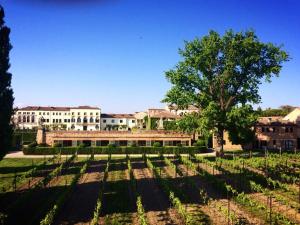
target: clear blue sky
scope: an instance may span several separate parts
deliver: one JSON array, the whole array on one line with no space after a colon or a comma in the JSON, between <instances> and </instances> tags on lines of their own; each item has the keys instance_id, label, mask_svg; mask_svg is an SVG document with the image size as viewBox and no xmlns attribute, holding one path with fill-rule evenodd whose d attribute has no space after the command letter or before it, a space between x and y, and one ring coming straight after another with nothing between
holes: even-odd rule
<instances>
[{"instance_id":1,"label":"clear blue sky","mask_svg":"<svg viewBox=\"0 0 300 225\"><path fill-rule=\"evenodd\" d=\"M261 40L283 45L292 57L292 61L285 63L280 77L274 79L272 83L262 85L260 91L262 98L262 107L276 107L284 104L288 104L300 106L300 12L300 1L295 0L269 1L241 1L161 0L83 0L79 1L63 0L0 0L6 11L6 23L12 29L11 40L13 47L11 54L11 71L13 75L13 86L15 94L15 105L19 106L32 105L55 105L59 106L88 105L100 106L104 112L132 112L144 110L150 107L159 107L163 106L160 101L170 86L164 77L164 72L174 66L179 61L178 48L183 47L183 41L204 36L211 28L223 34L226 29L232 28L237 31L253 28Z\"/></svg>"}]
</instances>

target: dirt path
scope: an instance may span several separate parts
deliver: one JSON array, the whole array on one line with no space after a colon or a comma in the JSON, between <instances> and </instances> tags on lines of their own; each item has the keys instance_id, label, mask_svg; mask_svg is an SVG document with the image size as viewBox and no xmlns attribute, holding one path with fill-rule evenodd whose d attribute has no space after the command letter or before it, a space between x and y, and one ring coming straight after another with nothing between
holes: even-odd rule
<instances>
[{"instance_id":1,"label":"dirt path","mask_svg":"<svg viewBox=\"0 0 300 225\"><path fill-rule=\"evenodd\" d=\"M104 161L92 161L85 174L82 176L74 190L74 191L64 206L60 211L61 212L56 221L55 224L88 224L92 218L98 195L100 189L101 181L103 177L103 172L106 165Z\"/></svg>"},{"instance_id":2,"label":"dirt path","mask_svg":"<svg viewBox=\"0 0 300 225\"><path fill-rule=\"evenodd\" d=\"M108 177L105 183L102 204L101 215L98 222L100 224L104 224L108 225L117 224L127 225L132 224L135 220L135 204L132 200L129 190L130 182L129 184L127 165L124 159L122 160L111 160L109 168Z\"/></svg>"},{"instance_id":3,"label":"dirt path","mask_svg":"<svg viewBox=\"0 0 300 225\"><path fill-rule=\"evenodd\" d=\"M157 225L174 224L182 224L182 222L174 209L169 207L170 204L164 193L162 191L158 186L156 182L151 173L142 160L137 162L132 162L133 171L134 175L137 180L137 191L141 194L143 204L149 224Z\"/></svg>"}]
</instances>

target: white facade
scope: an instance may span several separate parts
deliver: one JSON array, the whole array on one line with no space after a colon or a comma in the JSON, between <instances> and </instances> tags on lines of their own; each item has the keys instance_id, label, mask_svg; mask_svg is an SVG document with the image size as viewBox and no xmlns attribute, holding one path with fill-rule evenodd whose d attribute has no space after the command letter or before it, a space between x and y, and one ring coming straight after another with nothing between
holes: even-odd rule
<instances>
[{"instance_id":1,"label":"white facade","mask_svg":"<svg viewBox=\"0 0 300 225\"><path fill-rule=\"evenodd\" d=\"M189 106L185 109L178 109L178 107L176 106L165 106L165 110L166 110L174 114L180 116L184 116L182 115L192 113L194 112L198 112L200 110L197 107L193 106Z\"/></svg>"},{"instance_id":2,"label":"white facade","mask_svg":"<svg viewBox=\"0 0 300 225\"><path fill-rule=\"evenodd\" d=\"M131 130L131 129L136 127L136 120L134 116L134 114L102 114L101 117L101 129L104 130Z\"/></svg>"},{"instance_id":3,"label":"white facade","mask_svg":"<svg viewBox=\"0 0 300 225\"><path fill-rule=\"evenodd\" d=\"M34 107L29 106L24 108L19 109L14 116L14 121L18 128L23 129L33 129L38 127L40 122L46 127L54 130L58 129L75 130L101 130L100 123L101 112L100 108L94 107L85 106L73 107Z\"/></svg>"}]
</instances>

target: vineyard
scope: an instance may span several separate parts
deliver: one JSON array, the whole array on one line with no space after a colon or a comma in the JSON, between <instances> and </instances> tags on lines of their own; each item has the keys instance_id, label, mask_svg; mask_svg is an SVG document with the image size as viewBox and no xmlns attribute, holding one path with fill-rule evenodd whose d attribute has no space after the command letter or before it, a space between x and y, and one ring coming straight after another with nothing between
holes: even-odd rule
<instances>
[{"instance_id":1,"label":"vineyard","mask_svg":"<svg viewBox=\"0 0 300 225\"><path fill-rule=\"evenodd\" d=\"M39 224L43 225L54 224L131 224L142 225L153 224L157 225L168 224L293 224L300 224L300 154L266 154L258 156L242 155L227 155L223 158L197 155L165 155L153 156L149 155L116 157L111 156L96 158L92 155L85 158L78 158L76 154L69 156L55 155L51 158L30 160L15 164L2 161L0 165L1 186L0 195L0 224Z\"/></svg>"}]
</instances>

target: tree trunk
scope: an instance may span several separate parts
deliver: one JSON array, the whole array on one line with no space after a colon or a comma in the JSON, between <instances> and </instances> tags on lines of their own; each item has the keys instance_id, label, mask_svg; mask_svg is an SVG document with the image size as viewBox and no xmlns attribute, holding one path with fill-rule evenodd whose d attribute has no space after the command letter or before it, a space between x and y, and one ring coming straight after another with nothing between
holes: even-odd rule
<instances>
[{"instance_id":1,"label":"tree trunk","mask_svg":"<svg viewBox=\"0 0 300 225\"><path fill-rule=\"evenodd\" d=\"M217 139L218 147L217 149L220 156L223 156L224 154L224 129L222 128L218 128L218 130L216 134Z\"/></svg>"}]
</instances>

